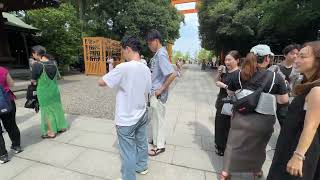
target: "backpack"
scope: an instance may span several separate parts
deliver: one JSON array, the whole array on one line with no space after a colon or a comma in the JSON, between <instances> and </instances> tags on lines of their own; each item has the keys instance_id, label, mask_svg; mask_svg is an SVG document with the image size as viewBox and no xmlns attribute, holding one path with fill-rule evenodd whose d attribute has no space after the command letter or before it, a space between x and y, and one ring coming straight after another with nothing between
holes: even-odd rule
<instances>
[{"instance_id":1,"label":"backpack","mask_svg":"<svg viewBox=\"0 0 320 180\"><path fill-rule=\"evenodd\" d=\"M244 89L242 86L240 76L240 71L239 74L239 80L241 88L239 91L236 91L234 99L233 103L232 101L233 106L233 110L240 112L238 113L246 114L255 112L259 102L261 94L262 94L264 89L269 81L270 81L272 75L274 78L274 73L270 73L269 71L265 71L262 76L266 76L263 79L263 83L259 88L254 91L248 89ZM260 78L255 78L249 81L250 82L256 82L261 79L261 76L258 77Z\"/></svg>"},{"instance_id":2,"label":"backpack","mask_svg":"<svg viewBox=\"0 0 320 180\"><path fill-rule=\"evenodd\" d=\"M7 93L1 84L0 86L0 115L10 113L12 109L10 96L8 92Z\"/></svg>"}]
</instances>

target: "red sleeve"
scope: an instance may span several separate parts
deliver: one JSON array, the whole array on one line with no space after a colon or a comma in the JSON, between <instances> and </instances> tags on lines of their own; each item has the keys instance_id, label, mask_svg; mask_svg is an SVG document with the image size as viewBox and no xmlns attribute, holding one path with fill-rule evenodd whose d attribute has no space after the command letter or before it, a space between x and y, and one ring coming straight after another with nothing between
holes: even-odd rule
<instances>
[{"instance_id":1,"label":"red sleeve","mask_svg":"<svg viewBox=\"0 0 320 180\"><path fill-rule=\"evenodd\" d=\"M0 73L4 75L6 78L6 76L9 72L6 68L2 67L0 67Z\"/></svg>"}]
</instances>

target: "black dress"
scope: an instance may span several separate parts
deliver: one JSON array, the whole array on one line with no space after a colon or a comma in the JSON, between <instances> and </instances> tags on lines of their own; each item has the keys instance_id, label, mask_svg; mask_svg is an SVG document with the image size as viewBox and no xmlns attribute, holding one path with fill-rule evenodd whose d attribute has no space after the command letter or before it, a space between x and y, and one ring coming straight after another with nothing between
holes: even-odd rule
<instances>
[{"instance_id":1,"label":"black dress","mask_svg":"<svg viewBox=\"0 0 320 180\"><path fill-rule=\"evenodd\" d=\"M291 158L298 144L303 129L306 112L304 109L306 95L300 95L295 98L290 105L286 121L283 123L278 139L274 156L267 180L320 180L320 127L317 131L311 145L305 155L307 157L303 163L303 178L299 177L293 176L286 172L287 163Z\"/></svg>"},{"instance_id":2,"label":"black dress","mask_svg":"<svg viewBox=\"0 0 320 180\"><path fill-rule=\"evenodd\" d=\"M228 135L230 127L230 119L231 117L227 115L221 114L221 111L224 103L222 102L222 98L224 98L228 96L226 89L222 88L220 88L219 94L218 94L215 106L216 107L215 124L215 144L218 151L224 152L226 145L228 137ZM231 79L233 79L239 74L239 70L235 70L234 72L222 74L221 81L222 82L227 85L231 85L230 84Z\"/></svg>"}]
</instances>

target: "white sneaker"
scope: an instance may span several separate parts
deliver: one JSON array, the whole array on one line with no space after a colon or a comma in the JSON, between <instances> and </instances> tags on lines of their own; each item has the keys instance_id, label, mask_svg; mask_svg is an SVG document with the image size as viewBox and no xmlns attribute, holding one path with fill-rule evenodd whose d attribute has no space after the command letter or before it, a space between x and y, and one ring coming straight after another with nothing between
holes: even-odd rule
<instances>
[{"instance_id":1,"label":"white sneaker","mask_svg":"<svg viewBox=\"0 0 320 180\"><path fill-rule=\"evenodd\" d=\"M136 172L141 175L145 175L148 174L148 169L145 170L141 172Z\"/></svg>"}]
</instances>

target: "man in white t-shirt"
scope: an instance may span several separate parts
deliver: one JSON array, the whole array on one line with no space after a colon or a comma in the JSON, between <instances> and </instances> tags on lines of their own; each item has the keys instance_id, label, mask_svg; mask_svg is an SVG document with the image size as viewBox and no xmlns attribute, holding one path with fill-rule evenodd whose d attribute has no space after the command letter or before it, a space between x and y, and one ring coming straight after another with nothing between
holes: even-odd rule
<instances>
[{"instance_id":1,"label":"man in white t-shirt","mask_svg":"<svg viewBox=\"0 0 320 180\"><path fill-rule=\"evenodd\" d=\"M145 174L148 172L148 168L147 164L148 160L148 149L146 129L147 123L147 102L148 96L151 90L151 73L148 67L142 63L140 57L141 45L139 39L132 37L122 39L121 43L123 54L127 62L120 64L107 74L102 77L98 82L100 86L105 86L117 89L116 101L115 120L119 146L119 151L122 163L121 174L122 172L122 180L136 180L136 173Z\"/></svg>"}]
</instances>

